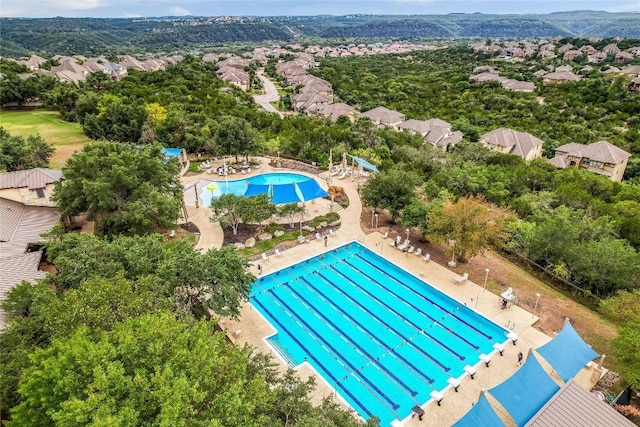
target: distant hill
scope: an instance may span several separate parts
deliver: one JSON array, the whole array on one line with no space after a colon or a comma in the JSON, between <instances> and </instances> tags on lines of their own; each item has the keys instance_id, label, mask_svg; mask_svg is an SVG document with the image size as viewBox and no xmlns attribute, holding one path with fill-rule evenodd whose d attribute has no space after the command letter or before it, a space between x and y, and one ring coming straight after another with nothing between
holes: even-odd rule
<instances>
[{"instance_id":1,"label":"distant hill","mask_svg":"<svg viewBox=\"0 0 640 427\"><path fill-rule=\"evenodd\" d=\"M207 45L234 42L289 42L297 37L342 38L444 38L458 37L505 38L596 37L617 37L640 38L640 14L576 11L538 15L507 15L463 14L407 16L393 15L366 15L293 17L174 17L135 19L56 18L38 19L0 18L0 54L4 56L26 55L35 52L46 55L60 55L79 54L90 55L122 51L154 52L197 49Z\"/></svg>"}]
</instances>

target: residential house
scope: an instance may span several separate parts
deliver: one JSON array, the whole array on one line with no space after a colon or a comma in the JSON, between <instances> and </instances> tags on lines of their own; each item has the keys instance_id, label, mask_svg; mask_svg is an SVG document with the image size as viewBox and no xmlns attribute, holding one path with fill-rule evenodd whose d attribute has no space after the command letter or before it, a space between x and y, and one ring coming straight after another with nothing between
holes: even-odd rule
<instances>
[{"instance_id":1,"label":"residential house","mask_svg":"<svg viewBox=\"0 0 640 427\"><path fill-rule=\"evenodd\" d=\"M146 67L142 62L128 55L118 56L119 65L128 69L133 69L139 71L147 71Z\"/></svg>"},{"instance_id":2,"label":"residential house","mask_svg":"<svg viewBox=\"0 0 640 427\"><path fill-rule=\"evenodd\" d=\"M555 157L549 160L553 164L557 167L563 169L569 166L573 166L609 177L613 181L619 182L622 180L628 159L631 154L606 141L601 141L586 145L574 143L565 144L556 148L555 153Z\"/></svg>"},{"instance_id":3,"label":"residential house","mask_svg":"<svg viewBox=\"0 0 640 427\"><path fill-rule=\"evenodd\" d=\"M603 52L596 52L587 56L587 61L591 63L600 63L606 60L607 58L607 54Z\"/></svg>"},{"instance_id":4,"label":"residential house","mask_svg":"<svg viewBox=\"0 0 640 427\"><path fill-rule=\"evenodd\" d=\"M389 127L398 130L398 125L405 120L405 115L399 112L382 107L377 107L373 109L362 113L360 113L360 117L364 117L369 118L372 122L380 127Z\"/></svg>"},{"instance_id":5,"label":"residential house","mask_svg":"<svg viewBox=\"0 0 640 427\"><path fill-rule=\"evenodd\" d=\"M399 124L398 128L407 132L420 135L424 138L425 142L437 148L447 151L448 147L453 146L462 140L463 136L462 131L451 131L451 124L440 119L435 118L424 121L411 119Z\"/></svg>"},{"instance_id":6,"label":"residential house","mask_svg":"<svg viewBox=\"0 0 640 427\"><path fill-rule=\"evenodd\" d=\"M568 50L570 51L566 51L563 55L563 60L566 61L573 61L577 58L583 55L583 52L576 50Z\"/></svg>"},{"instance_id":7,"label":"residential house","mask_svg":"<svg viewBox=\"0 0 640 427\"><path fill-rule=\"evenodd\" d=\"M634 55L628 52L620 51L622 52L618 52L615 56L614 61L618 63L623 63L634 59Z\"/></svg>"},{"instance_id":8,"label":"residential house","mask_svg":"<svg viewBox=\"0 0 640 427\"><path fill-rule=\"evenodd\" d=\"M310 108L318 106L331 104L333 101L332 97L313 92L307 92L299 94L291 96L292 107L294 111L308 111Z\"/></svg>"},{"instance_id":9,"label":"residential house","mask_svg":"<svg viewBox=\"0 0 640 427\"><path fill-rule=\"evenodd\" d=\"M50 200L54 187L55 183L64 179L60 170L44 168L36 168L34 169L24 170L4 173L0 173L0 198L14 201L27 206L36 206L55 207L55 203Z\"/></svg>"},{"instance_id":10,"label":"residential house","mask_svg":"<svg viewBox=\"0 0 640 427\"><path fill-rule=\"evenodd\" d=\"M533 92L535 89L535 85L533 82L521 81L513 79L506 79L501 82L502 87L506 89L514 91L527 92Z\"/></svg>"},{"instance_id":11,"label":"residential house","mask_svg":"<svg viewBox=\"0 0 640 427\"><path fill-rule=\"evenodd\" d=\"M620 71L620 72L634 76L640 76L640 65L630 65L623 67Z\"/></svg>"},{"instance_id":12,"label":"residential house","mask_svg":"<svg viewBox=\"0 0 640 427\"><path fill-rule=\"evenodd\" d=\"M317 105L312 107L308 109L309 112L318 116L330 118L334 122L338 120L339 117L344 116L353 122L355 118L355 111L353 107L347 104L343 103L337 103L335 104Z\"/></svg>"},{"instance_id":13,"label":"residential house","mask_svg":"<svg viewBox=\"0 0 640 427\"><path fill-rule=\"evenodd\" d=\"M249 90L250 86L250 75L243 70L231 67L225 67L225 71L218 76L221 80L234 85L245 91Z\"/></svg>"},{"instance_id":14,"label":"residential house","mask_svg":"<svg viewBox=\"0 0 640 427\"><path fill-rule=\"evenodd\" d=\"M43 254L38 244L42 239L40 235L51 230L60 219L60 215L53 208L38 206L28 206L19 202L0 197L0 300L3 300L11 289L24 281L33 283L38 279L44 278L46 273L38 269ZM4 328L5 320L5 313L0 310L0 330ZM4 174L0 174L0 180L4 180Z\"/></svg>"},{"instance_id":15,"label":"residential house","mask_svg":"<svg viewBox=\"0 0 640 427\"><path fill-rule=\"evenodd\" d=\"M500 128L482 135L479 142L484 146L494 151L518 156L528 161L542 157L542 151L543 141L536 137L526 132L521 132L507 128Z\"/></svg>"},{"instance_id":16,"label":"residential house","mask_svg":"<svg viewBox=\"0 0 640 427\"><path fill-rule=\"evenodd\" d=\"M578 49L581 53L589 55L590 55L595 53L599 51L591 45L585 45Z\"/></svg>"},{"instance_id":17,"label":"residential house","mask_svg":"<svg viewBox=\"0 0 640 427\"><path fill-rule=\"evenodd\" d=\"M555 72L549 73L543 76L543 81L545 84L556 83L560 83L570 81L578 81L582 78L572 73L567 71L559 72Z\"/></svg>"},{"instance_id":18,"label":"residential house","mask_svg":"<svg viewBox=\"0 0 640 427\"><path fill-rule=\"evenodd\" d=\"M610 45L606 45L602 50L605 54L616 54L621 51L620 50L619 47L615 44L608 44Z\"/></svg>"},{"instance_id":19,"label":"residential house","mask_svg":"<svg viewBox=\"0 0 640 427\"><path fill-rule=\"evenodd\" d=\"M31 71L35 71L39 69L47 60L37 55L32 55L28 58L29 59L16 61L17 64L23 65L30 69Z\"/></svg>"},{"instance_id":20,"label":"residential house","mask_svg":"<svg viewBox=\"0 0 640 427\"><path fill-rule=\"evenodd\" d=\"M630 86L630 90L640 93L640 76L632 79Z\"/></svg>"}]
</instances>

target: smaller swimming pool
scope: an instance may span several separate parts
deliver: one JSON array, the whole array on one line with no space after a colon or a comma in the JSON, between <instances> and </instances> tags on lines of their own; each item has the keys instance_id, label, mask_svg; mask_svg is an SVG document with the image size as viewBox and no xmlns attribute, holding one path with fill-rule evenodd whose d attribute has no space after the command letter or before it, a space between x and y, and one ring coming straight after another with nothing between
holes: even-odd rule
<instances>
[{"instance_id":1,"label":"smaller swimming pool","mask_svg":"<svg viewBox=\"0 0 640 427\"><path fill-rule=\"evenodd\" d=\"M300 183L308 181L315 181L314 179L301 174L282 172L276 172L272 173L266 173L242 179L228 180L213 180L208 184L204 185L199 195L201 201L204 206L210 206L212 198L216 198L223 194L234 194L243 196L247 190L249 184L268 186L275 186L287 184ZM324 197L325 193L317 197ZM304 198L307 200L312 200L312 198Z\"/></svg>"}]
</instances>

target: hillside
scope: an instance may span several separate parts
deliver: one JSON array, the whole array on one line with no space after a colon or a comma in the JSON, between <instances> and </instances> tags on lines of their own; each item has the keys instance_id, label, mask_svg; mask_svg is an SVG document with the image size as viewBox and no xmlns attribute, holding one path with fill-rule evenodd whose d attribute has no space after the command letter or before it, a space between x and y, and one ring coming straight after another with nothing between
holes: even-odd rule
<instances>
[{"instance_id":1,"label":"hillside","mask_svg":"<svg viewBox=\"0 0 640 427\"><path fill-rule=\"evenodd\" d=\"M230 42L289 42L295 38L313 37L324 38L446 38L454 37L509 38L572 36L589 37L640 37L640 14L577 11L539 15L507 15L461 14L408 16L396 15L379 16L369 15L286 17L179 17L122 19L70 18L32 19L1 18L0 53L4 56L16 56L37 53L44 55L56 55L120 53L124 50L141 53L199 49Z\"/></svg>"}]
</instances>

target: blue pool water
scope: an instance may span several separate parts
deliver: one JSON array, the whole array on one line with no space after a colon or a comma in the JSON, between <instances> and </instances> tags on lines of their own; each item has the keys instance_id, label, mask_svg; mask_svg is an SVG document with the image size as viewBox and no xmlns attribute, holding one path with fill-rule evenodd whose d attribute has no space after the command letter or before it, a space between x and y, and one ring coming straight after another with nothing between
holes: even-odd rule
<instances>
[{"instance_id":1,"label":"blue pool water","mask_svg":"<svg viewBox=\"0 0 640 427\"><path fill-rule=\"evenodd\" d=\"M449 378L462 376L465 366L478 364L480 354L493 352L493 343L505 343L508 331L361 245L353 242L310 259L260 278L255 282L250 296L252 304L278 332L267 340L292 367L307 360L336 391L365 419L376 415L386 427L395 419L401 420L411 414L411 408L429 401L431 391L445 389Z\"/></svg>"},{"instance_id":2,"label":"blue pool water","mask_svg":"<svg viewBox=\"0 0 640 427\"><path fill-rule=\"evenodd\" d=\"M226 183L224 179L217 181L211 181L211 184L205 185L199 195L203 205L208 206L210 205L212 198L216 198L223 194L235 194L243 197L249 183L259 185L282 184L296 183L313 179L304 175L293 173L286 173L278 172L276 173L266 173L243 179L229 180ZM212 190L208 187L212 184L215 188Z\"/></svg>"}]
</instances>

